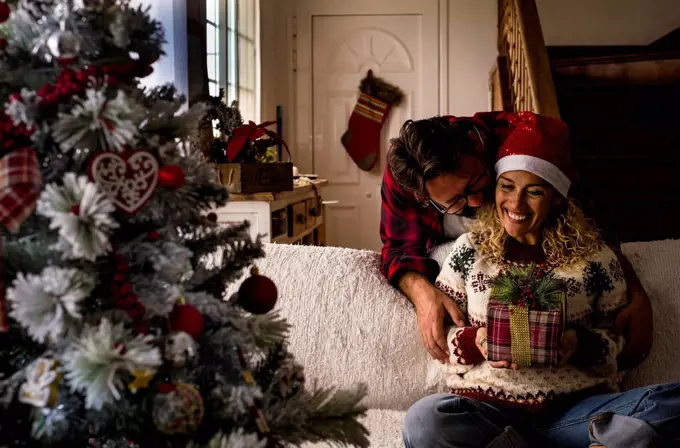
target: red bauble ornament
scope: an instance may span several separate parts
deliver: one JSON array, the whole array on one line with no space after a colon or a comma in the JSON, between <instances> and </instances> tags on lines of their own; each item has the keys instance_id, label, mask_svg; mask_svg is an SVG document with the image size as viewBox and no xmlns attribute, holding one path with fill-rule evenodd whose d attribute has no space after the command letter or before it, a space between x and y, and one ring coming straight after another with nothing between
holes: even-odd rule
<instances>
[{"instance_id":1,"label":"red bauble ornament","mask_svg":"<svg viewBox=\"0 0 680 448\"><path fill-rule=\"evenodd\" d=\"M147 240L151 242L155 242L159 240L160 238L160 234L159 232L154 230L154 231L149 232L146 237Z\"/></svg>"},{"instance_id":2,"label":"red bauble ornament","mask_svg":"<svg viewBox=\"0 0 680 448\"><path fill-rule=\"evenodd\" d=\"M271 311L275 307L278 296L277 288L274 282L266 276L260 275L256 268L251 269L251 276L243 282L238 291L238 304L247 311L254 314L265 314Z\"/></svg>"},{"instance_id":3,"label":"red bauble ornament","mask_svg":"<svg viewBox=\"0 0 680 448\"><path fill-rule=\"evenodd\" d=\"M158 176L158 181L160 186L164 188L171 189L178 189L185 185L185 177L183 169L177 165L166 165L160 169Z\"/></svg>"},{"instance_id":4,"label":"red bauble ornament","mask_svg":"<svg viewBox=\"0 0 680 448\"><path fill-rule=\"evenodd\" d=\"M194 306L187 304L177 304L169 316L169 326L171 331L176 332L184 332L196 339L202 334L204 327L204 320L202 315Z\"/></svg>"},{"instance_id":5,"label":"red bauble ornament","mask_svg":"<svg viewBox=\"0 0 680 448\"><path fill-rule=\"evenodd\" d=\"M11 10L9 6L6 2L0 2L0 23L5 23L10 16L11 12Z\"/></svg>"}]
</instances>

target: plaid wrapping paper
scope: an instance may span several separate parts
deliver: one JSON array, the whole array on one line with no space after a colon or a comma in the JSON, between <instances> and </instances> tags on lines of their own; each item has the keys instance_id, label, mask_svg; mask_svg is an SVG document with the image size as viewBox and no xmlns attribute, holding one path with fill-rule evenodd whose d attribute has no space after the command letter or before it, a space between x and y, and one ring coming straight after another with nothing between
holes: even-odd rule
<instances>
[{"instance_id":1,"label":"plaid wrapping paper","mask_svg":"<svg viewBox=\"0 0 680 448\"><path fill-rule=\"evenodd\" d=\"M564 330L562 312L559 308L552 311L529 311L529 325L531 361L531 365L556 365L558 361L558 345ZM507 306L498 304L489 304L487 318L487 348L489 361L507 361L512 362L512 347L510 311Z\"/></svg>"},{"instance_id":2,"label":"plaid wrapping paper","mask_svg":"<svg viewBox=\"0 0 680 448\"><path fill-rule=\"evenodd\" d=\"M42 187L42 177L36 153L32 148L22 148L9 153L0 159L0 221L11 233L16 233L25 219L33 213ZM0 332L7 332L6 311L4 296L4 289L0 282Z\"/></svg>"}]
</instances>

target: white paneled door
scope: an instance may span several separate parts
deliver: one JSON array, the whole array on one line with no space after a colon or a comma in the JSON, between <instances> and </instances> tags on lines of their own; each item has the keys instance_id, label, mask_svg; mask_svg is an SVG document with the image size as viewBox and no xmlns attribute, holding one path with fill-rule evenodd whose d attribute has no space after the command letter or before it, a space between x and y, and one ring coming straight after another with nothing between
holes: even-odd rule
<instances>
[{"instance_id":1,"label":"white paneled door","mask_svg":"<svg viewBox=\"0 0 680 448\"><path fill-rule=\"evenodd\" d=\"M379 250L380 190L389 139L397 135L402 123L409 118L416 119L439 114L442 89L440 65L440 2L436 0L415 1L407 0L366 0L360 1L298 0L296 11L298 31L297 40L298 52L296 129L297 157L304 161L302 169L311 169L322 178L329 180L329 186L324 188L324 200L338 202L326 206L327 228L328 245L365 249ZM376 75L401 88L405 93L405 100L401 106L393 110L383 128L379 162L370 173L360 170L347 154L340 140L357 99L359 83L370 68Z\"/></svg>"}]
</instances>

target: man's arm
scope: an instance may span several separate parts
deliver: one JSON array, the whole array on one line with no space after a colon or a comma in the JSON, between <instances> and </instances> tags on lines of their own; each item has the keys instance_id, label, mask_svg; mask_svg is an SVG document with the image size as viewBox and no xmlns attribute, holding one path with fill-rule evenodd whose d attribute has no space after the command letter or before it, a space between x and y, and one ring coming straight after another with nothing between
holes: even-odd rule
<instances>
[{"instance_id":1,"label":"man's arm","mask_svg":"<svg viewBox=\"0 0 680 448\"><path fill-rule=\"evenodd\" d=\"M432 231L427 226L422 217L428 211L419 206L418 202L397 185L388 169L385 173L382 189L382 212L380 230L383 246L381 255L383 272L392 285L400 289L415 306L419 330L424 345L433 358L445 362L450 355L444 329L444 319L447 313L458 326L464 326L464 317L454 302L433 286L432 282L439 271L439 266L435 260L430 259L427 253L428 233Z\"/></svg>"},{"instance_id":2,"label":"man's arm","mask_svg":"<svg viewBox=\"0 0 680 448\"><path fill-rule=\"evenodd\" d=\"M626 338L627 343L620 356L619 362L622 368L629 369L641 364L648 356L653 344L653 313L651 303L646 292L629 260L621 253L620 248L613 248L623 270L627 288L628 304L618 315L615 322L615 330Z\"/></svg>"},{"instance_id":3,"label":"man's arm","mask_svg":"<svg viewBox=\"0 0 680 448\"><path fill-rule=\"evenodd\" d=\"M392 285L401 289L405 293L400 284L402 276L409 272L418 274L431 282L439 272L439 267L436 261L429 258L427 245L431 230L423 220L428 211L419 204L413 195L406 191L398 185L388 167L385 171L381 192L382 201L380 231L381 238L383 245L381 253L383 273Z\"/></svg>"}]
</instances>

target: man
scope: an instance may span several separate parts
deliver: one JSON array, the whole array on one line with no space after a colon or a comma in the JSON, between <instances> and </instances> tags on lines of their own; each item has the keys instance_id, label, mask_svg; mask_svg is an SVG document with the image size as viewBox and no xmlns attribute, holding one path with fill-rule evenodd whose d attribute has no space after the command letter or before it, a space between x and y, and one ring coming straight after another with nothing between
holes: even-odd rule
<instances>
[{"instance_id":1,"label":"man","mask_svg":"<svg viewBox=\"0 0 680 448\"><path fill-rule=\"evenodd\" d=\"M380 231L383 243L382 256L382 271L392 285L401 290L415 306L421 339L433 359L445 362L449 356L444 328L445 320L449 319L459 326L465 326L464 317L454 302L434 287L432 283L439 270L437 262L429 258L429 251L435 246L465 233L465 221L474 218L474 209L491 199L494 184L493 163L498 148L512 126L514 114L502 112L477 113L474 117L437 117L416 121L407 121L402 127L399 137L392 141L382 187L382 213ZM651 304L629 261L617 250L625 272L630 304L617 317L616 330L626 335L627 345L619 362L627 368L636 366L645 359L651 349L653 330Z\"/></svg>"}]
</instances>

